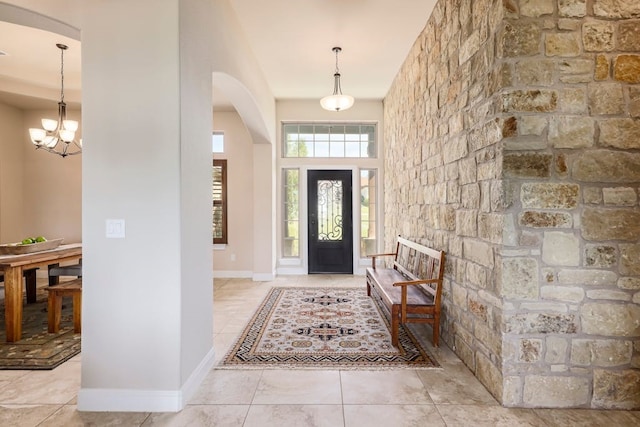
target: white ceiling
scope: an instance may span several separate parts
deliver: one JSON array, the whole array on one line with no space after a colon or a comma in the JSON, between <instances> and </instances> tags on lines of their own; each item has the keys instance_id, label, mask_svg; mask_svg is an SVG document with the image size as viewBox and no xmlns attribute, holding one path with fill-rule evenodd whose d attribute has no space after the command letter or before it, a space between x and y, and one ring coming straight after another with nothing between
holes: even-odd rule
<instances>
[{"instance_id":1,"label":"white ceiling","mask_svg":"<svg viewBox=\"0 0 640 427\"><path fill-rule=\"evenodd\" d=\"M317 99L332 93L335 55L331 48L338 45L343 49L339 56L339 66L342 77L342 91L359 99L382 99L386 94L397 72L418 35L426 23L436 0L229 0L275 98L280 99ZM62 42L70 47L65 53L65 98L69 103L80 102L80 42L48 32L2 22L0 16L0 49L7 56L0 56L0 101L24 108L42 108L60 96L60 51L54 44ZM42 98L50 99L43 104Z\"/></svg>"}]
</instances>

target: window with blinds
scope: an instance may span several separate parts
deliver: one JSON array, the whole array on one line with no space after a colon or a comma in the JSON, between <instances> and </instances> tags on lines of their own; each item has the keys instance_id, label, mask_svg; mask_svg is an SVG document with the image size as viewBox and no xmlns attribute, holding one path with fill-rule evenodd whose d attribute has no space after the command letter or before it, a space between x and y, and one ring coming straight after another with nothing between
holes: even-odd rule
<instances>
[{"instance_id":1,"label":"window with blinds","mask_svg":"<svg viewBox=\"0 0 640 427\"><path fill-rule=\"evenodd\" d=\"M219 159L214 159L212 171L212 192L213 204L212 208L213 220L213 244L227 244L227 190L226 186L227 180L227 160Z\"/></svg>"}]
</instances>

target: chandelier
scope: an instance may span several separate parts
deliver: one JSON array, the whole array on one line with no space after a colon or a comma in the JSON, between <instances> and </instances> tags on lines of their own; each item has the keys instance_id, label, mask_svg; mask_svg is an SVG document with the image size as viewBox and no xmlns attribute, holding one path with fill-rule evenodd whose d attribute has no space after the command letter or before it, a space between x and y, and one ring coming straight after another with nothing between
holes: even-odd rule
<instances>
[{"instance_id":1,"label":"chandelier","mask_svg":"<svg viewBox=\"0 0 640 427\"><path fill-rule=\"evenodd\" d=\"M334 74L334 89L333 94L325 97L320 100L321 108L332 111L336 111L345 110L351 107L354 103L354 98L351 96L342 94L340 82L340 74L338 66L338 54L342 49L339 47L335 47L331 49L336 54L336 66Z\"/></svg>"},{"instance_id":2,"label":"chandelier","mask_svg":"<svg viewBox=\"0 0 640 427\"><path fill-rule=\"evenodd\" d=\"M37 149L43 149L52 153L65 157L81 153L82 147L82 140L75 141L75 133L78 128L78 122L66 119L66 104L64 101L64 52L68 47L63 44L55 44L61 50L61 97L58 103L58 120L45 118L41 120L42 128L29 128L30 139Z\"/></svg>"}]
</instances>

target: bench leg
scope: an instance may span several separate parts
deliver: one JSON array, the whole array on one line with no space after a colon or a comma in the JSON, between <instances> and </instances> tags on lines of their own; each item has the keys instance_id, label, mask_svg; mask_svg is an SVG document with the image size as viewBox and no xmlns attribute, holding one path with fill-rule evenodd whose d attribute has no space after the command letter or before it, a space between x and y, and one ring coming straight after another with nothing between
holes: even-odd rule
<instances>
[{"instance_id":1,"label":"bench leg","mask_svg":"<svg viewBox=\"0 0 640 427\"><path fill-rule=\"evenodd\" d=\"M80 292L75 292L73 295L73 313L74 333L81 333L81 298L82 296Z\"/></svg>"},{"instance_id":2,"label":"bench leg","mask_svg":"<svg viewBox=\"0 0 640 427\"><path fill-rule=\"evenodd\" d=\"M399 329L400 313L399 306L393 305L391 312L391 328L392 344L395 348L399 346Z\"/></svg>"},{"instance_id":3,"label":"bench leg","mask_svg":"<svg viewBox=\"0 0 640 427\"><path fill-rule=\"evenodd\" d=\"M50 292L48 298L48 333L58 333L60 327L62 304L62 297L57 296L56 292Z\"/></svg>"}]
</instances>

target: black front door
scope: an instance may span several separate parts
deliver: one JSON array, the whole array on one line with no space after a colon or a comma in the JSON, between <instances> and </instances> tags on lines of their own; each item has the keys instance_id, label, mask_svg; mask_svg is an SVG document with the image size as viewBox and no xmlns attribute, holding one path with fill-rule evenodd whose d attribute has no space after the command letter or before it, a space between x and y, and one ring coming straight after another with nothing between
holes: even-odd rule
<instances>
[{"instance_id":1,"label":"black front door","mask_svg":"<svg viewBox=\"0 0 640 427\"><path fill-rule=\"evenodd\" d=\"M309 170L308 175L308 223L309 230L308 235L309 273L340 273L349 274L353 273L352 174L351 170Z\"/></svg>"}]
</instances>

